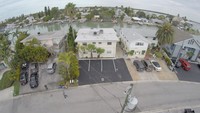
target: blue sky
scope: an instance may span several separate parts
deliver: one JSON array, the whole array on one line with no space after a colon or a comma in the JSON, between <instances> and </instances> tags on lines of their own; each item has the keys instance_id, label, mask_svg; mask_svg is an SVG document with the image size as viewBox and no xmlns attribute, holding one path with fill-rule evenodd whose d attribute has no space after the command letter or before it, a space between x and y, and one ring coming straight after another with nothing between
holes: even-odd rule
<instances>
[{"instance_id":1,"label":"blue sky","mask_svg":"<svg viewBox=\"0 0 200 113\"><path fill-rule=\"evenodd\" d=\"M200 12L199 14L200 8L200 2L197 1L199 0L0 0L0 19L1 21L5 19L13 16L17 16L23 14L28 14L40 11L44 9L44 6L56 7L63 8L68 2L72 2L79 6L121 6L121 5L125 6L129 6L135 8L151 10L156 11L173 14L174 15L180 14L180 16L185 16L189 19L199 22L200 22Z\"/></svg>"}]
</instances>

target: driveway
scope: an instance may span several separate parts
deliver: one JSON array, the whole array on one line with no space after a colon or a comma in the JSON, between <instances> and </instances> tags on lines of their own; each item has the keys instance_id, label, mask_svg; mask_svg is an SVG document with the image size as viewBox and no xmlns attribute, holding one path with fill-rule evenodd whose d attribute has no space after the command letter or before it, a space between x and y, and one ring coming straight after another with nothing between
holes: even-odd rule
<instances>
[{"instance_id":1,"label":"driveway","mask_svg":"<svg viewBox=\"0 0 200 113\"><path fill-rule=\"evenodd\" d=\"M38 92L46 90L47 89L43 86L46 85L47 85L48 89L53 89L58 88L58 87L57 83L61 80L61 76L58 73L58 69L55 70L57 71L53 74L48 74L46 70L47 66L47 64L45 63L43 64L39 64L39 86L37 88L31 89L29 84L30 80L29 82L30 78L30 74L29 72L28 82L25 86L21 86L20 89L20 94L32 93L33 92Z\"/></svg>"},{"instance_id":2,"label":"driveway","mask_svg":"<svg viewBox=\"0 0 200 113\"><path fill-rule=\"evenodd\" d=\"M183 70L181 67L176 69L178 73L177 74L178 79L184 81L185 81L200 82L200 68L196 65L198 64L192 64L191 62L191 70L187 71Z\"/></svg>"},{"instance_id":3,"label":"driveway","mask_svg":"<svg viewBox=\"0 0 200 113\"><path fill-rule=\"evenodd\" d=\"M142 72L138 72L132 62L135 60L133 59L130 60L126 59L125 61L129 71L134 81L149 80L178 80L178 79L175 73L169 70L169 69L166 64L163 60L157 60L162 68L162 71L158 72L154 70L155 71L149 72L145 72L147 71Z\"/></svg>"},{"instance_id":4,"label":"driveway","mask_svg":"<svg viewBox=\"0 0 200 113\"><path fill-rule=\"evenodd\" d=\"M132 81L132 79L130 75L128 70L124 61L124 59L116 59L114 60L80 60L79 62L80 68L79 85L92 84L100 83L111 82L131 81Z\"/></svg>"}]
</instances>

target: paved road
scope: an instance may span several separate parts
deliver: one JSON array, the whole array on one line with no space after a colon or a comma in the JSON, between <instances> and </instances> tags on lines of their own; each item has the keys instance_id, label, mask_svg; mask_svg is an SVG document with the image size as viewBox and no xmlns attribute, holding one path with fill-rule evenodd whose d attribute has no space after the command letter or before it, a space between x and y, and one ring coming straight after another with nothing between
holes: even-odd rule
<instances>
[{"instance_id":1,"label":"paved road","mask_svg":"<svg viewBox=\"0 0 200 113\"><path fill-rule=\"evenodd\" d=\"M181 68L177 68L177 73L178 71L177 75L178 79L184 81L185 81L200 82L200 68L196 65L198 64L192 64L191 62L191 70L187 71L184 70L180 67Z\"/></svg>"},{"instance_id":2,"label":"paved road","mask_svg":"<svg viewBox=\"0 0 200 113\"><path fill-rule=\"evenodd\" d=\"M123 105L125 96L123 92L130 83L124 82L122 83L113 83L90 85L82 86L74 88L70 88L65 90L57 90L45 92L29 94L9 100L0 102L0 113L60 113L116 113L120 112L121 108L119 99ZM186 107L195 106L200 106L200 89L199 91L200 84L193 83L179 82L160 82L135 82L133 90L134 95L138 98L139 102L136 112L153 113L182 113L182 108ZM169 111L155 112L168 109L173 109L178 107L179 111L175 110L174 112ZM194 109L196 110L200 112L200 107ZM151 112L144 112L146 111L153 111ZM67 95L65 99L65 95Z\"/></svg>"}]
</instances>

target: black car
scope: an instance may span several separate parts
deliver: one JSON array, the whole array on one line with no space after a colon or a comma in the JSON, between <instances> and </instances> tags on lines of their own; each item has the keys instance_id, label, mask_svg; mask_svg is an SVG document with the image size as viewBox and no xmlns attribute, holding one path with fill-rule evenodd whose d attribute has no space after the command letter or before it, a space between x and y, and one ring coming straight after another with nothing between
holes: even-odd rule
<instances>
[{"instance_id":1,"label":"black car","mask_svg":"<svg viewBox=\"0 0 200 113\"><path fill-rule=\"evenodd\" d=\"M30 77L30 86L31 88L35 88L38 87L39 83L38 85L38 74L36 73L32 73Z\"/></svg>"},{"instance_id":2,"label":"black car","mask_svg":"<svg viewBox=\"0 0 200 113\"><path fill-rule=\"evenodd\" d=\"M28 82L28 73L25 71L21 73L20 76L20 81L21 85L26 85Z\"/></svg>"},{"instance_id":3,"label":"black car","mask_svg":"<svg viewBox=\"0 0 200 113\"><path fill-rule=\"evenodd\" d=\"M38 64L37 63L33 63L30 65L31 73L38 73Z\"/></svg>"},{"instance_id":4,"label":"black car","mask_svg":"<svg viewBox=\"0 0 200 113\"><path fill-rule=\"evenodd\" d=\"M138 60L134 60L133 64L134 64L137 70L137 71L142 72L146 69L145 68L142 62Z\"/></svg>"},{"instance_id":5,"label":"black car","mask_svg":"<svg viewBox=\"0 0 200 113\"><path fill-rule=\"evenodd\" d=\"M149 72L153 71L154 69L154 68L150 61L148 60L142 60L141 62L144 64L145 68L146 71Z\"/></svg>"}]
</instances>

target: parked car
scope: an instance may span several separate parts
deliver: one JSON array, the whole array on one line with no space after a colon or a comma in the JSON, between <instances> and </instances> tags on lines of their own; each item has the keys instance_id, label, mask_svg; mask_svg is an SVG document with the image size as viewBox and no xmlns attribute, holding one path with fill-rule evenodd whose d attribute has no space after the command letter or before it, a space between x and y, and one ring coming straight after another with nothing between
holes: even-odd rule
<instances>
[{"instance_id":1,"label":"parked car","mask_svg":"<svg viewBox=\"0 0 200 113\"><path fill-rule=\"evenodd\" d=\"M134 64L137 70L137 71L142 72L146 69L145 68L142 62L138 60L134 60L133 64Z\"/></svg>"},{"instance_id":2,"label":"parked car","mask_svg":"<svg viewBox=\"0 0 200 113\"><path fill-rule=\"evenodd\" d=\"M38 64L37 63L33 63L30 65L31 73L37 73L38 71Z\"/></svg>"},{"instance_id":3,"label":"parked car","mask_svg":"<svg viewBox=\"0 0 200 113\"><path fill-rule=\"evenodd\" d=\"M47 67L47 71L49 74L53 74L55 72L56 68L56 63L51 63L50 64L49 63Z\"/></svg>"},{"instance_id":4,"label":"parked car","mask_svg":"<svg viewBox=\"0 0 200 113\"><path fill-rule=\"evenodd\" d=\"M153 60L151 60L151 62L153 66L156 71L161 71L162 69L160 65L157 61Z\"/></svg>"},{"instance_id":5,"label":"parked car","mask_svg":"<svg viewBox=\"0 0 200 113\"><path fill-rule=\"evenodd\" d=\"M172 58L171 61L175 64L173 65L177 68L181 67L181 62L175 58Z\"/></svg>"},{"instance_id":6,"label":"parked car","mask_svg":"<svg viewBox=\"0 0 200 113\"><path fill-rule=\"evenodd\" d=\"M198 58L197 61L198 63L197 65L200 69L200 58Z\"/></svg>"},{"instance_id":7,"label":"parked car","mask_svg":"<svg viewBox=\"0 0 200 113\"><path fill-rule=\"evenodd\" d=\"M28 73L25 71L21 73L20 76L20 81L21 85L26 85L28 82Z\"/></svg>"},{"instance_id":8,"label":"parked car","mask_svg":"<svg viewBox=\"0 0 200 113\"><path fill-rule=\"evenodd\" d=\"M141 62L144 64L145 68L146 71L149 72L153 71L154 67L153 66L149 60L142 60Z\"/></svg>"},{"instance_id":9,"label":"parked car","mask_svg":"<svg viewBox=\"0 0 200 113\"><path fill-rule=\"evenodd\" d=\"M182 68L187 71L189 71L191 68L191 66L189 62L182 58L179 59L179 60L181 63Z\"/></svg>"},{"instance_id":10,"label":"parked car","mask_svg":"<svg viewBox=\"0 0 200 113\"><path fill-rule=\"evenodd\" d=\"M38 74L36 73L32 73L30 77L30 86L31 88L35 88L38 87L39 83L38 85Z\"/></svg>"}]
</instances>

